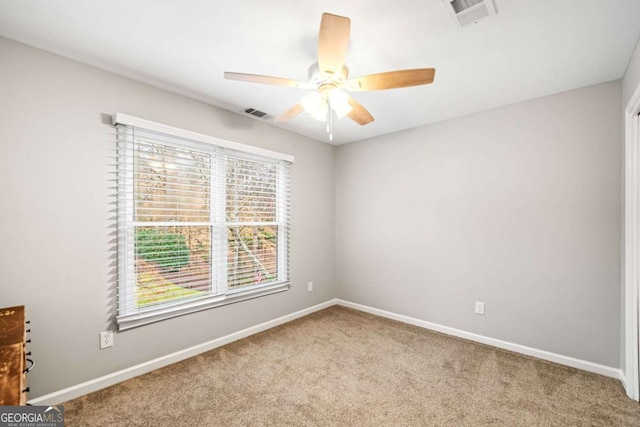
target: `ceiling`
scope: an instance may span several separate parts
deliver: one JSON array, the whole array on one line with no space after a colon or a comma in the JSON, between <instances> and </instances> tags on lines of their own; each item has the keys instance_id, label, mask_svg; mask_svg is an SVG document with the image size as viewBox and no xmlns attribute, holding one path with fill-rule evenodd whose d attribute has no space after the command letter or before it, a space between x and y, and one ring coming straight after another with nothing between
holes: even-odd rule
<instances>
[{"instance_id":1,"label":"ceiling","mask_svg":"<svg viewBox=\"0 0 640 427\"><path fill-rule=\"evenodd\" d=\"M376 120L363 128L347 118L334 122L334 144L346 143L559 92L621 78L640 34L640 0L493 0L499 14L460 30L453 22L442 0L327 0L312 2L289 0L184 0L180 1L158 0L0 0L0 36L10 38L57 54L201 100L244 115L243 110L249 106L277 117L309 92L293 88L262 85L223 79L223 71L271 75L307 81L307 69L316 59L317 39L322 12L351 17L351 39L346 61L351 77L392 70L428 67L436 68L435 82L430 85L375 92L359 92L351 94L372 113ZM325 124L302 114L289 122L272 124L328 143Z\"/></svg>"}]
</instances>

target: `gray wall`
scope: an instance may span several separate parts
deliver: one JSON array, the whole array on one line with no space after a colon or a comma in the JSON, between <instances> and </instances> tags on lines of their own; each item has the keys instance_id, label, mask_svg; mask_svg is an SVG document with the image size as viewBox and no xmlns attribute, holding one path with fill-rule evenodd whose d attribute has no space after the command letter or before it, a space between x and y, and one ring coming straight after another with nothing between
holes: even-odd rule
<instances>
[{"instance_id":1,"label":"gray wall","mask_svg":"<svg viewBox=\"0 0 640 427\"><path fill-rule=\"evenodd\" d=\"M32 351L38 366L29 376L32 398L55 391L267 321L328 300L334 296L334 171L333 147L229 112L5 39L0 38L0 228L0 306L25 304L32 323ZM286 292L189 315L117 334L114 348L100 351L98 347L98 332L112 326L114 290L110 280L113 262L108 251L110 237L109 172L109 148L113 132L103 121L103 115L120 112L219 137L294 155L292 213L291 267L292 289ZM306 281L315 281L315 292L307 292Z\"/></svg>"},{"instance_id":2,"label":"gray wall","mask_svg":"<svg viewBox=\"0 0 640 427\"><path fill-rule=\"evenodd\" d=\"M336 276L339 298L432 322L617 368L620 362L621 124L621 81L614 81L338 147L336 155ZM474 301L485 301L486 316L474 315Z\"/></svg>"},{"instance_id":3,"label":"gray wall","mask_svg":"<svg viewBox=\"0 0 640 427\"><path fill-rule=\"evenodd\" d=\"M622 100L623 104L623 108L626 108L629 101L635 90L640 84L640 39L636 45L636 46L628 65L628 67L625 73L623 81L623 95Z\"/></svg>"}]
</instances>

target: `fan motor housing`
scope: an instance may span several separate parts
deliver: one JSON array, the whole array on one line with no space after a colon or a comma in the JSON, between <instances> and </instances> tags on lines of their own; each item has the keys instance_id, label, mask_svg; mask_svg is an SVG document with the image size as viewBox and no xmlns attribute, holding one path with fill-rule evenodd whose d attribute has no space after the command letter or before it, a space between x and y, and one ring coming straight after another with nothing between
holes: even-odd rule
<instances>
[{"instance_id":1,"label":"fan motor housing","mask_svg":"<svg viewBox=\"0 0 640 427\"><path fill-rule=\"evenodd\" d=\"M347 80L348 76L348 69L346 65L344 65L339 75L331 74L333 73L321 72L317 62L311 65L308 69L308 73L311 84L315 86L319 90L324 86L341 87L343 83Z\"/></svg>"}]
</instances>

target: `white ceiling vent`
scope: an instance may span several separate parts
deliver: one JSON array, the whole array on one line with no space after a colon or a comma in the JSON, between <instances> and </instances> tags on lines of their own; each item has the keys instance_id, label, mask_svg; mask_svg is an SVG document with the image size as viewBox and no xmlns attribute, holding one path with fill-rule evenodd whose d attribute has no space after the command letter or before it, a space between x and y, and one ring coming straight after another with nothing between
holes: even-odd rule
<instances>
[{"instance_id":1,"label":"white ceiling vent","mask_svg":"<svg viewBox=\"0 0 640 427\"><path fill-rule=\"evenodd\" d=\"M444 0L446 8L458 26L463 27L475 23L492 15L496 15L496 9L493 0Z\"/></svg>"}]
</instances>

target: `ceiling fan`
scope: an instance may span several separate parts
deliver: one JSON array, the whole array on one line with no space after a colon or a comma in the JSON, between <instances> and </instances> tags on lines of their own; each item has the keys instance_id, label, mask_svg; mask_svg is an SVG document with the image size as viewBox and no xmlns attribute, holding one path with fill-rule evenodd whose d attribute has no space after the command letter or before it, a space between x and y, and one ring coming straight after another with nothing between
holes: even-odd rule
<instances>
[{"instance_id":1,"label":"ceiling fan","mask_svg":"<svg viewBox=\"0 0 640 427\"><path fill-rule=\"evenodd\" d=\"M223 73L226 79L306 89L316 89L294 106L275 119L276 122L282 122L292 119L304 111L308 112L312 118L322 121L327 121L327 130L332 140L332 110L339 119L347 116L360 125L366 125L375 119L359 102L349 96L347 92L382 90L407 87L428 84L434 82L435 68L408 69L379 73L348 79L348 69L345 65L345 59L349 43L350 31L350 18L324 13L321 20L318 43L318 61L309 68L309 83L286 78L231 72Z\"/></svg>"}]
</instances>

